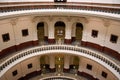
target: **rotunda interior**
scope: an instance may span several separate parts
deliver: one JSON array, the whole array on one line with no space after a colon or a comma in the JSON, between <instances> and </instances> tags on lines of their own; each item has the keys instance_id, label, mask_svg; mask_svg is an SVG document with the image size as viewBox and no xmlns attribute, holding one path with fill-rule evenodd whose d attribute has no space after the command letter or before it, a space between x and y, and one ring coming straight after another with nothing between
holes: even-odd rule
<instances>
[{"instance_id":1,"label":"rotunda interior","mask_svg":"<svg viewBox=\"0 0 120 80\"><path fill-rule=\"evenodd\" d=\"M103 0L105 1L97 0L0 0L0 80L120 80L120 0Z\"/></svg>"}]
</instances>

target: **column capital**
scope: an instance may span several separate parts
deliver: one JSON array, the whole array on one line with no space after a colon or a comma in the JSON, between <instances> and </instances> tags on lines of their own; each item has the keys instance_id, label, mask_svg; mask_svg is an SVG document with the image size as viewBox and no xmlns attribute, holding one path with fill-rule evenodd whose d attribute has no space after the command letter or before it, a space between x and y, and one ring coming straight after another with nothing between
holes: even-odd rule
<instances>
[{"instance_id":1,"label":"column capital","mask_svg":"<svg viewBox=\"0 0 120 80\"><path fill-rule=\"evenodd\" d=\"M72 18L71 17L67 17L67 21L70 22L71 22Z\"/></svg>"},{"instance_id":2,"label":"column capital","mask_svg":"<svg viewBox=\"0 0 120 80\"><path fill-rule=\"evenodd\" d=\"M33 17L32 21L33 23L36 22L40 21L44 21L44 17L38 16L34 16L36 17Z\"/></svg>"},{"instance_id":3,"label":"column capital","mask_svg":"<svg viewBox=\"0 0 120 80\"><path fill-rule=\"evenodd\" d=\"M49 16L51 17L48 18L50 22L53 21L53 17Z\"/></svg>"},{"instance_id":4,"label":"column capital","mask_svg":"<svg viewBox=\"0 0 120 80\"><path fill-rule=\"evenodd\" d=\"M103 23L105 27L109 27L110 24L110 20L104 19L102 19Z\"/></svg>"},{"instance_id":5,"label":"column capital","mask_svg":"<svg viewBox=\"0 0 120 80\"><path fill-rule=\"evenodd\" d=\"M76 22L79 22L77 21L84 23L89 23L89 22L88 18L84 17L80 17L76 19Z\"/></svg>"},{"instance_id":6,"label":"column capital","mask_svg":"<svg viewBox=\"0 0 120 80\"><path fill-rule=\"evenodd\" d=\"M32 21L33 23L39 20L41 18L38 16L34 16L36 17L33 17Z\"/></svg>"},{"instance_id":7,"label":"column capital","mask_svg":"<svg viewBox=\"0 0 120 80\"><path fill-rule=\"evenodd\" d=\"M10 20L10 22L12 25L16 25L18 20L18 18L14 18Z\"/></svg>"}]
</instances>

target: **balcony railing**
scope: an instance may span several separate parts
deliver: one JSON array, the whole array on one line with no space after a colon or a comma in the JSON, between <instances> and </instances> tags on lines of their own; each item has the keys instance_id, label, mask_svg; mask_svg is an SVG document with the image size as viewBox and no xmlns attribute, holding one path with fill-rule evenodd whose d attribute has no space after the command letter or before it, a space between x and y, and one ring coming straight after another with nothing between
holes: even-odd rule
<instances>
[{"instance_id":1,"label":"balcony railing","mask_svg":"<svg viewBox=\"0 0 120 80\"><path fill-rule=\"evenodd\" d=\"M61 52L68 53L73 53L73 54L75 53L82 56L93 59L94 60L107 68L109 68L109 69L112 73L118 77L119 80L120 78L120 66L116 63L107 57L103 56L103 55L89 49L88 49L81 47L69 45L61 45L55 44L57 45L48 45L40 46L32 48L22 51L11 57L5 61L0 64L0 78L10 67L11 65L11 67L15 65L15 64L12 63L16 63L16 64L25 59L29 57L32 57L33 56L42 54L47 53L54 53L52 52L59 53L57 52L61 53L59 52L63 53Z\"/></svg>"},{"instance_id":2,"label":"balcony railing","mask_svg":"<svg viewBox=\"0 0 120 80\"><path fill-rule=\"evenodd\" d=\"M39 10L44 9L64 9L79 10L91 11L102 12L116 14L120 14L120 6L110 6L96 5L90 4L92 5L88 4L84 4L70 3L65 3L59 4L61 3L57 4L59 3L40 3L36 4L35 3L31 4L15 4L9 5L11 4L6 5L8 4L4 5L6 4L1 4L0 7L0 13L11 12L17 11L32 10L36 10L41 9Z\"/></svg>"}]
</instances>

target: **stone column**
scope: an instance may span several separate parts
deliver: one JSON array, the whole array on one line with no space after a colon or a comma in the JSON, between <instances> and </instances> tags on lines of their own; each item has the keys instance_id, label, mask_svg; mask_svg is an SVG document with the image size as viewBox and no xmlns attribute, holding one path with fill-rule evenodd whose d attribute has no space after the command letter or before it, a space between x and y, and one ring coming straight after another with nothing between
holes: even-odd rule
<instances>
[{"instance_id":1,"label":"stone column","mask_svg":"<svg viewBox=\"0 0 120 80\"><path fill-rule=\"evenodd\" d=\"M80 57L79 60L79 64L78 71L82 72L80 71L82 71L80 64L81 66Z\"/></svg>"},{"instance_id":2,"label":"stone column","mask_svg":"<svg viewBox=\"0 0 120 80\"><path fill-rule=\"evenodd\" d=\"M40 17L35 17L31 19L31 25L32 31L33 43L32 41L33 46L35 46L39 45L38 35L37 37L38 33L37 35L37 25L40 20Z\"/></svg>"},{"instance_id":3,"label":"stone column","mask_svg":"<svg viewBox=\"0 0 120 80\"><path fill-rule=\"evenodd\" d=\"M54 55L50 55L50 70L51 72L55 72L55 56Z\"/></svg>"},{"instance_id":4,"label":"stone column","mask_svg":"<svg viewBox=\"0 0 120 80\"><path fill-rule=\"evenodd\" d=\"M72 38L72 42L76 40L76 26L75 25L77 24L73 24L72 27L72 35L71 33Z\"/></svg>"},{"instance_id":5,"label":"stone column","mask_svg":"<svg viewBox=\"0 0 120 80\"><path fill-rule=\"evenodd\" d=\"M79 62L78 73L77 74L81 76L82 74L82 70L80 65L81 65L80 59L79 58Z\"/></svg>"},{"instance_id":6,"label":"stone column","mask_svg":"<svg viewBox=\"0 0 120 80\"><path fill-rule=\"evenodd\" d=\"M50 21L48 28L48 42L51 44L55 43L54 30L54 25L52 21Z\"/></svg>"},{"instance_id":7,"label":"stone column","mask_svg":"<svg viewBox=\"0 0 120 80\"><path fill-rule=\"evenodd\" d=\"M44 27L44 40L47 41L48 41L48 24L50 23L46 24L48 23L43 23L45 24Z\"/></svg>"},{"instance_id":8,"label":"stone column","mask_svg":"<svg viewBox=\"0 0 120 80\"><path fill-rule=\"evenodd\" d=\"M37 67L36 74L39 75L40 75L42 71L41 72L41 68L40 63L41 65L40 60L40 56L37 56L37 59L39 60L37 60L39 64L40 65L35 66Z\"/></svg>"},{"instance_id":9,"label":"stone column","mask_svg":"<svg viewBox=\"0 0 120 80\"><path fill-rule=\"evenodd\" d=\"M70 60L70 55L65 55L64 60L64 70L62 71L66 72L69 72L69 68Z\"/></svg>"},{"instance_id":10,"label":"stone column","mask_svg":"<svg viewBox=\"0 0 120 80\"><path fill-rule=\"evenodd\" d=\"M72 25L70 21L68 21L65 28L65 43L67 44L71 44L71 35L72 29Z\"/></svg>"},{"instance_id":11,"label":"stone column","mask_svg":"<svg viewBox=\"0 0 120 80\"><path fill-rule=\"evenodd\" d=\"M89 20L86 18L81 18L80 21L83 25L83 30L82 37L81 46L87 46L87 42L88 34L88 29L87 29L89 25Z\"/></svg>"}]
</instances>

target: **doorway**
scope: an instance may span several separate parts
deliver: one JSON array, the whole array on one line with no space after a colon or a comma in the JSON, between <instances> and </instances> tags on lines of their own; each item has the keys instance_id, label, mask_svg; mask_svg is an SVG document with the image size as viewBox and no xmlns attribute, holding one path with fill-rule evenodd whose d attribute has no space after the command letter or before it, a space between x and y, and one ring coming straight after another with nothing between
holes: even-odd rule
<instances>
[{"instance_id":1,"label":"doorway","mask_svg":"<svg viewBox=\"0 0 120 80\"><path fill-rule=\"evenodd\" d=\"M78 56L72 56L71 58L72 64L70 66L70 73L77 74L78 68L79 66L79 62L80 60Z\"/></svg>"},{"instance_id":2,"label":"doorway","mask_svg":"<svg viewBox=\"0 0 120 80\"><path fill-rule=\"evenodd\" d=\"M37 25L37 33L39 44L43 44L44 40L44 22L39 22Z\"/></svg>"},{"instance_id":3,"label":"doorway","mask_svg":"<svg viewBox=\"0 0 120 80\"><path fill-rule=\"evenodd\" d=\"M76 41L81 41L82 40L82 36L83 26L81 23L76 23Z\"/></svg>"},{"instance_id":4,"label":"doorway","mask_svg":"<svg viewBox=\"0 0 120 80\"><path fill-rule=\"evenodd\" d=\"M45 22L39 22L37 25L37 35L39 44L41 45L45 44L48 40L48 24Z\"/></svg>"},{"instance_id":5,"label":"doorway","mask_svg":"<svg viewBox=\"0 0 120 80\"><path fill-rule=\"evenodd\" d=\"M55 57L55 62L56 72L60 73L63 72L64 64L64 56L61 54L57 54Z\"/></svg>"},{"instance_id":6,"label":"doorway","mask_svg":"<svg viewBox=\"0 0 120 80\"><path fill-rule=\"evenodd\" d=\"M56 43L63 43L65 38L65 23L61 21L59 21L55 23L55 37Z\"/></svg>"},{"instance_id":7,"label":"doorway","mask_svg":"<svg viewBox=\"0 0 120 80\"><path fill-rule=\"evenodd\" d=\"M51 72L49 70L49 57L46 55L42 55L40 58L40 66L42 73L43 74Z\"/></svg>"}]
</instances>

